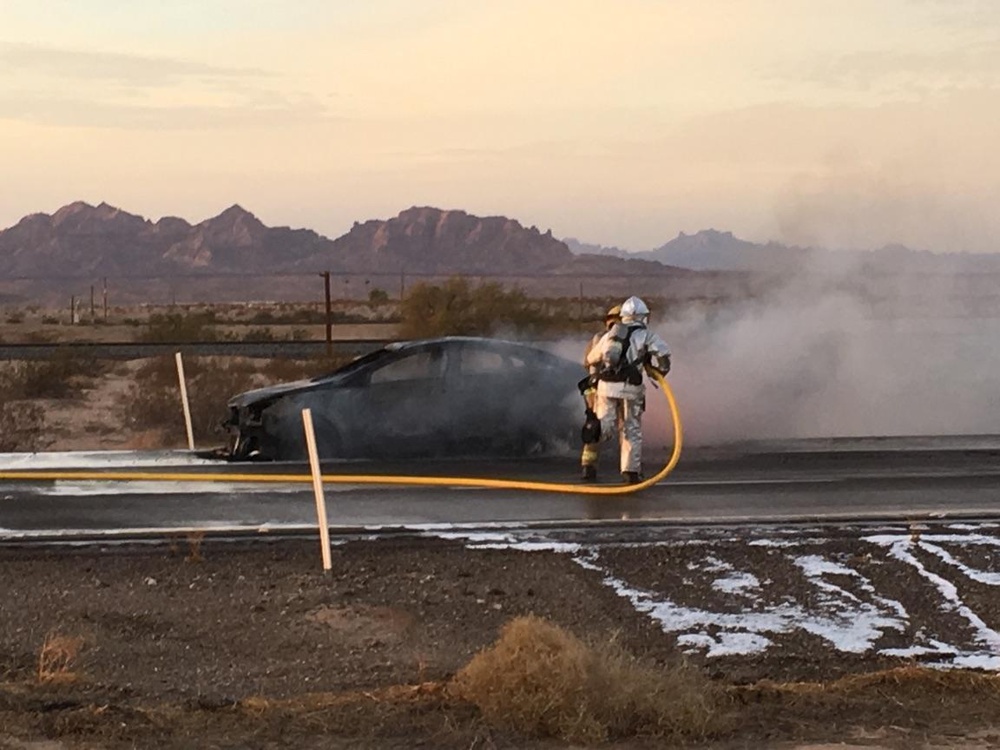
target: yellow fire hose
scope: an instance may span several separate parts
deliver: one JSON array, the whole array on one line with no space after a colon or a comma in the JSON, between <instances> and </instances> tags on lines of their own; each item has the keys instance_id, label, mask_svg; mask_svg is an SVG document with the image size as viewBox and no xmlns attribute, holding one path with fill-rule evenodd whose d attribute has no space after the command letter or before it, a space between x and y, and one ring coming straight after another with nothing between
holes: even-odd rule
<instances>
[{"instance_id":1,"label":"yellow fire hose","mask_svg":"<svg viewBox=\"0 0 1000 750\"><path fill-rule=\"evenodd\" d=\"M674 394L661 374L655 371L650 372L662 389L670 410L674 429L673 452L667 464L654 476L635 484L601 485L464 477L430 477L412 476L323 474L323 483L463 487L524 490L528 491L598 495L622 495L637 492L652 486L664 479L675 467L679 461L682 445L682 425ZM131 471L0 471L0 480L111 481L242 482L276 483L312 483L312 474L261 474L175 473Z\"/></svg>"}]
</instances>

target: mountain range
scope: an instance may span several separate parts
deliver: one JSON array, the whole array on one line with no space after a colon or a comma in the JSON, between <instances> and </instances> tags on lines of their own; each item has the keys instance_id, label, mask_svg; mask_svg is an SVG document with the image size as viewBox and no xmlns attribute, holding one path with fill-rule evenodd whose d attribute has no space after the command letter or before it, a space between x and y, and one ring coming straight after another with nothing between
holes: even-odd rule
<instances>
[{"instance_id":1,"label":"mountain range","mask_svg":"<svg viewBox=\"0 0 1000 750\"><path fill-rule=\"evenodd\" d=\"M911 272L924 273L959 273L1000 272L1000 254L936 253L925 250L915 250L897 243L870 250L854 250L791 246L776 242L755 243L735 237L731 232L708 229L692 234L679 233L677 237L652 250L629 252L619 248L583 243L573 238L565 239L567 245L574 253L648 260L693 270L736 271L778 274L809 272L824 272L873 271L885 273Z\"/></svg>"},{"instance_id":2,"label":"mountain range","mask_svg":"<svg viewBox=\"0 0 1000 750\"><path fill-rule=\"evenodd\" d=\"M839 271L1000 272L1000 255L939 254L891 245L868 252L790 246L774 242L756 244L715 229L680 235L655 249L637 252L586 244L572 238L562 240L503 216L477 217L463 211L414 206L389 219L358 222L345 234L332 240L308 229L265 226L257 217L237 204L196 225L174 216L153 221L104 203L95 206L76 201L51 214L35 213L0 232L0 279L48 278L155 277L205 275L331 272L340 273L401 273L425 275L632 277L684 276L692 272L717 271L778 275L814 270Z\"/></svg>"},{"instance_id":3,"label":"mountain range","mask_svg":"<svg viewBox=\"0 0 1000 750\"><path fill-rule=\"evenodd\" d=\"M506 217L476 217L461 211L415 206L388 220L371 220L355 224L349 232L333 240L306 229L266 226L251 213L236 204L211 219L193 225L178 217L166 217L154 222L104 203L96 206L76 201L51 214L37 213L0 232L0 279L135 277L229 274L268 274L330 271L337 273L399 273L431 275L455 274L509 276L555 275L576 276L599 275L641 276L691 273L649 259L623 258L574 253L559 239Z\"/></svg>"},{"instance_id":4,"label":"mountain range","mask_svg":"<svg viewBox=\"0 0 1000 750\"><path fill-rule=\"evenodd\" d=\"M634 253L562 239L504 216L479 217L460 211L414 206L389 219L357 222L343 235L332 240L308 229L267 226L238 204L196 225L174 216L152 221L110 205L74 202L51 214L35 213L0 232L0 304L62 304L69 298L93 297L103 278L111 286L113 299L133 303L316 300L319 271L338 275L335 298L364 299L377 288L400 296L416 276L435 281L454 275L493 279L539 296L573 298L640 295L672 300L672 304L715 304L722 300L761 298L793 280L841 280L870 299L888 294L885 277L905 273L920 274L920 288L977 300L994 297L994 273L1000 273L1000 255L936 254L893 245L866 252L752 243L716 229L680 235L654 250Z\"/></svg>"}]
</instances>

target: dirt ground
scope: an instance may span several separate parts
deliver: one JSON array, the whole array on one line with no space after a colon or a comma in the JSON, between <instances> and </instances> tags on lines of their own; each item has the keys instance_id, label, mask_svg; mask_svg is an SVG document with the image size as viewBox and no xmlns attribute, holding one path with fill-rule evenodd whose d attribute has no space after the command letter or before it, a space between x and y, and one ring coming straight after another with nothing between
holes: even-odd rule
<instances>
[{"instance_id":1,"label":"dirt ground","mask_svg":"<svg viewBox=\"0 0 1000 750\"><path fill-rule=\"evenodd\" d=\"M676 639L607 586L602 574L554 551L472 548L462 542L427 538L360 540L334 547L332 571L322 572L317 541L232 542L179 538L153 546L53 549L0 547L0 748L25 750L116 750L120 748L250 748L567 747L567 743L495 723L451 688L455 675L480 651L494 643L506 622L532 613L595 645L610 639L654 670L669 670L684 662L705 676L716 691L710 719L702 731L668 741L650 734L612 737L608 747L792 748L851 747L914 748L986 748L1000 743L1000 684L991 672L922 670L909 661L824 650L807 634L792 635L762 655L716 659L681 653ZM650 564L659 576L683 576L689 561L666 553Z\"/></svg>"}]
</instances>

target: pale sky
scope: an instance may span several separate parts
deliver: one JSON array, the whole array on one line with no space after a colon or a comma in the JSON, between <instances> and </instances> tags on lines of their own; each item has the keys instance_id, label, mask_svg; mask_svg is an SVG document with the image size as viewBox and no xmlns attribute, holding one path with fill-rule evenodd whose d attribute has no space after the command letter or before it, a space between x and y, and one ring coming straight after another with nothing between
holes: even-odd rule
<instances>
[{"instance_id":1,"label":"pale sky","mask_svg":"<svg viewBox=\"0 0 1000 750\"><path fill-rule=\"evenodd\" d=\"M749 240L865 248L895 242L938 251L997 251L1000 243L1000 2L993 0L174 0L0 0L0 229L35 211L50 213L73 200L104 201L152 219L174 214L196 223L237 202L268 224L307 227L336 238L357 221L388 218L413 205L508 216L563 237L639 250L655 248L683 231L728 230Z\"/></svg>"}]
</instances>

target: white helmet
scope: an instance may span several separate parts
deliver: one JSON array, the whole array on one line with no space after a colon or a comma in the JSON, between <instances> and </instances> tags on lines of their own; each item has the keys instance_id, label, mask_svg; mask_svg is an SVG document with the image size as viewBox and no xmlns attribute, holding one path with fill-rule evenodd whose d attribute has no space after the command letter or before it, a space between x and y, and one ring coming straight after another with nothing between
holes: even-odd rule
<instances>
[{"instance_id":1,"label":"white helmet","mask_svg":"<svg viewBox=\"0 0 1000 750\"><path fill-rule=\"evenodd\" d=\"M632 323L640 323L645 324L648 320L649 310L645 303L638 297L632 296L625 301L621 307L621 313L622 321L627 324Z\"/></svg>"}]
</instances>

